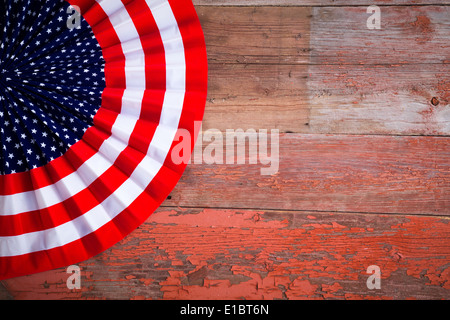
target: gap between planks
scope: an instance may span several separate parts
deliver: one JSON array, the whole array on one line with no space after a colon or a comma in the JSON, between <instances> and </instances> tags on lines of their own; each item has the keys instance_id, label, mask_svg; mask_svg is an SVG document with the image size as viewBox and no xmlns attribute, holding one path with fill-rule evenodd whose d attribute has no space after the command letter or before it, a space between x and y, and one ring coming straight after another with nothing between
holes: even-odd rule
<instances>
[{"instance_id":1,"label":"gap between planks","mask_svg":"<svg viewBox=\"0 0 450 320\"><path fill-rule=\"evenodd\" d=\"M450 216L447 216L439 214L430 214L426 213L422 214L413 214L390 212L392 213L386 212L376 213L372 212L342 211L318 210L311 209L309 210L302 210L298 209L294 210L280 209L263 209L259 208L229 207L231 206L223 207L216 207L186 206L181 205L179 206L175 206L164 202L159 208L158 210L167 210L174 209L189 210L193 209L200 210L227 210L240 211L238 210L247 211L256 211L273 212L291 214L309 214L307 213L315 214L313 213L322 214L333 214L345 216L345 215L362 216L367 216L371 215L375 216L404 217L402 218L412 217L435 218L446 220L450 220ZM157 215L157 212L153 213Z\"/></svg>"},{"instance_id":2,"label":"gap between planks","mask_svg":"<svg viewBox=\"0 0 450 320\"><path fill-rule=\"evenodd\" d=\"M259 7L263 6L272 7L367 7L372 5L376 5L380 7L391 7L395 6L398 7L421 6L450 6L450 2L421 1L411 4L406 1L394 1L390 3L386 3L385 1L381 0L355 1L356 2L341 0L343 1L328 0L330 1L320 1L278 0L211 0L193 0L194 6L227 7Z\"/></svg>"}]
</instances>

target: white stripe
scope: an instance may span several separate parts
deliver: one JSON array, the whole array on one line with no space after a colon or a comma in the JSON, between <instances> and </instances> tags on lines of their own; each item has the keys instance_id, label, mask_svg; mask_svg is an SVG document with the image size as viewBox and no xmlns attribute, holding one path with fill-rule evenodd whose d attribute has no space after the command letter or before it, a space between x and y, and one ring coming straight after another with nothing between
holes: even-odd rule
<instances>
[{"instance_id":1,"label":"white stripe","mask_svg":"<svg viewBox=\"0 0 450 320\"><path fill-rule=\"evenodd\" d=\"M17 236L5 237L0 237L0 257L15 256L62 246L79 239L97 230L110 221L124 210L141 194L161 168L168 154L177 130L183 106L186 81L185 70L178 69L176 80L171 79L173 70L170 66L179 66L185 64L184 48L180 32L175 18L167 1L147 1L160 30L165 49L168 41L173 46L175 42L178 49L178 54L171 50L172 54L166 56L167 72L167 90L164 100L161 118L165 125L158 126L151 142L146 156L131 175L129 179L102 203L81 216L73 220L52 229L29 233ZM110 12L119 10L119 0L110 0L106 1L99 1L99 5L105 6L104 10Z\"/></svg>"}]
</instances>

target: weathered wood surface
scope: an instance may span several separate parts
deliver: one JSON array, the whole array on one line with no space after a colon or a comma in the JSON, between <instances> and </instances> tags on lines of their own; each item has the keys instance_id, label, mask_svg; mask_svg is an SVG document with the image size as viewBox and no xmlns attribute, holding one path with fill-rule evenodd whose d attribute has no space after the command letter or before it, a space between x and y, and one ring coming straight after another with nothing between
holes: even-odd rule
<instances>
[{"instance_id":1,"label":"weathered wood surface","mask_svg":"<svg viewBox=\"0 0 450 320\"><path fill-rule=\"evenodd\" d=\"M367 21L370 16L366 11L366 7L313 8L310 32L314 35L311 39L311 64L337 64L341 65L356 64L380 64L384 65L399 64L450 63L448 36L450 32L450 6L409 6L407 7L390 7L381 9L380 24L381 30L371 30L367 28Z\"/></svg>"},{"instance_id":2,"label":"weathered wood surface","mask_svg":"<svg viewBox=\"0 0 450 320\"><path fill-rule=\"evenodd\" d=\"M130 236L108 251L80 265L82 290L68 290L66 286L67 275L64 269L46 272L32 277L24 277L4 281L4 291L9 292L9 297L19 299L414 299L448 299L450 251L448 240L450 233L448 218L430 217L303 212L223 209L162 208ZM381 270L381 290L368 290L366 283L368 278L367 267L377 265Z\"/></svg>"},{"instance_id":3,"label":"weathered wood surface","mask_svg":"<svg viewBox=\"0 0 450 320\"><path fill-rule=\"evenodd\" d=\"M434 135L450 135L450 94L450 64L379 66L354 66L350 68L332 65L322 65L308 66L299 65L219 64L211 64L208 99L203 129L260 128L276 128L283 132L309 133L361 134ZM437 105L432 104L433 97L437 99Z\"/></svg>"},{"instance_id":4,"label":"weathered wood surface","mask_svg":"<svg viewBox=\"0 0 450 320\"><path fill-rule=\"evenodd\" d=\"M450 6L427 6L389 7L381 10L381 30L371 30L367 29L367 20L370 16L366 11L366 7L347 7L227 7L199 7L197 11L200 18L208 45L208 55L211 63L219 62L228 63L297 64L381 65L400 64L450 63L448 35L450 31Z\"/></svg>"},{"instance_id":5,"label":"weathered wood surface","mask_svg":"<svg viewBox=\"0 0 450 320\"><path fill-rule=\"evenodd\" d=\"M192 164L188 169L164 205L173 206L266 209L304 210L431 215L450 215L450 140L444 137L359 136L282 134L279 139L279 169L274 175L261 175L261 168L268 168L269 164L252 164L246 159L244 164L225 164L226 145L223 149L223 164L203 165ZM238 163L237 157L232 163Z\"/></svg>"},{"instance_id":6,"label":"weathered wood surface","mask_svg":"<svg viewBox=\"0 0 450 320\"><path fill-rule=\"evenodd\" d=\"M448 135L450 131L449 117L450 81L450 20L450 7L424 6L416 7L388 7L382 15L383 26L381 30L367 30L366 25L367 13L360 8L344 7L310 8L298 7L199 7L198 11L207 41L210 65L209 90L204 129L214 128L222 130L229 128L277 128L284 132L316 133L430 135Z\"/></svg>"},{"instance_id":7,"label":"weathered wood surface","mask_svg":"<svg viewBox=\"0 0 450 320\"><path fill-rule=\"evenodd\" d=\"M450 69L450 2L431 0L360 1L352 0L194 0L205 32L209 61L209 91L203 129L280 129L280 160L278 173L263 177L259 170L266 165L191 164L170 197L146 223L114 247L79 265L82 269L82 290L68 290L66 284L69 275L62 269L0 282L0 299L450 299L450 195L450 110ZM382 11L382 30L368 30L366 7L379 4ZM366 284L370 264L381 268L381 290L369 290Z\"/></svg>"}]
</instances>

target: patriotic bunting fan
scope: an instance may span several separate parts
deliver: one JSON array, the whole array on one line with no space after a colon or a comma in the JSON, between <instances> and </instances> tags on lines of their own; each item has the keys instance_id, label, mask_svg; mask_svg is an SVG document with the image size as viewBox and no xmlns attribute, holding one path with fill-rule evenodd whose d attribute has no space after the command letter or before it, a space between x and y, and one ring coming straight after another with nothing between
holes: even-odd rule
<instances>
[{"instance_id":1,"label":"patriotic bunting fan","mask_svg":"<svg viewBox=\"0 0 450 320\"><path fill-rule=\"evenodd\" d=\"M207 80L207 61L203 33L192 0L0 0L0 280L66 266L83 261L109 248L142 224L167 197L181 176L186 165L172 159L171 152L177 144L176 133L181 129L190 131L192 149L196 138L194 124L202 120L206 100Z\"/></svg>"}]
</instances>

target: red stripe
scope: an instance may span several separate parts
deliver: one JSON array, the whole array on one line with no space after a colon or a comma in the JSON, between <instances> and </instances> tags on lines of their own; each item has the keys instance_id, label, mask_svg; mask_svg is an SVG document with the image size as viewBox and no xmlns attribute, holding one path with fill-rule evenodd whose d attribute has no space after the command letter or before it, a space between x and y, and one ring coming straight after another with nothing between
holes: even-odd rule
<instances>
[{"instance_id":1,"label":"red stripe","mask_svg":"<svg viewBox=\"0 0 450 320\"><path fill-rule=\"evenodd\" d=\"M146 78L146 87L154 89L166 90L166 80L165 57L164 46L155 21L150 9L144 0L121 1L128 4L126 4L127 11L132 19L141 39L141 43L145 54Z\"/></svg>"}]
</instances>

